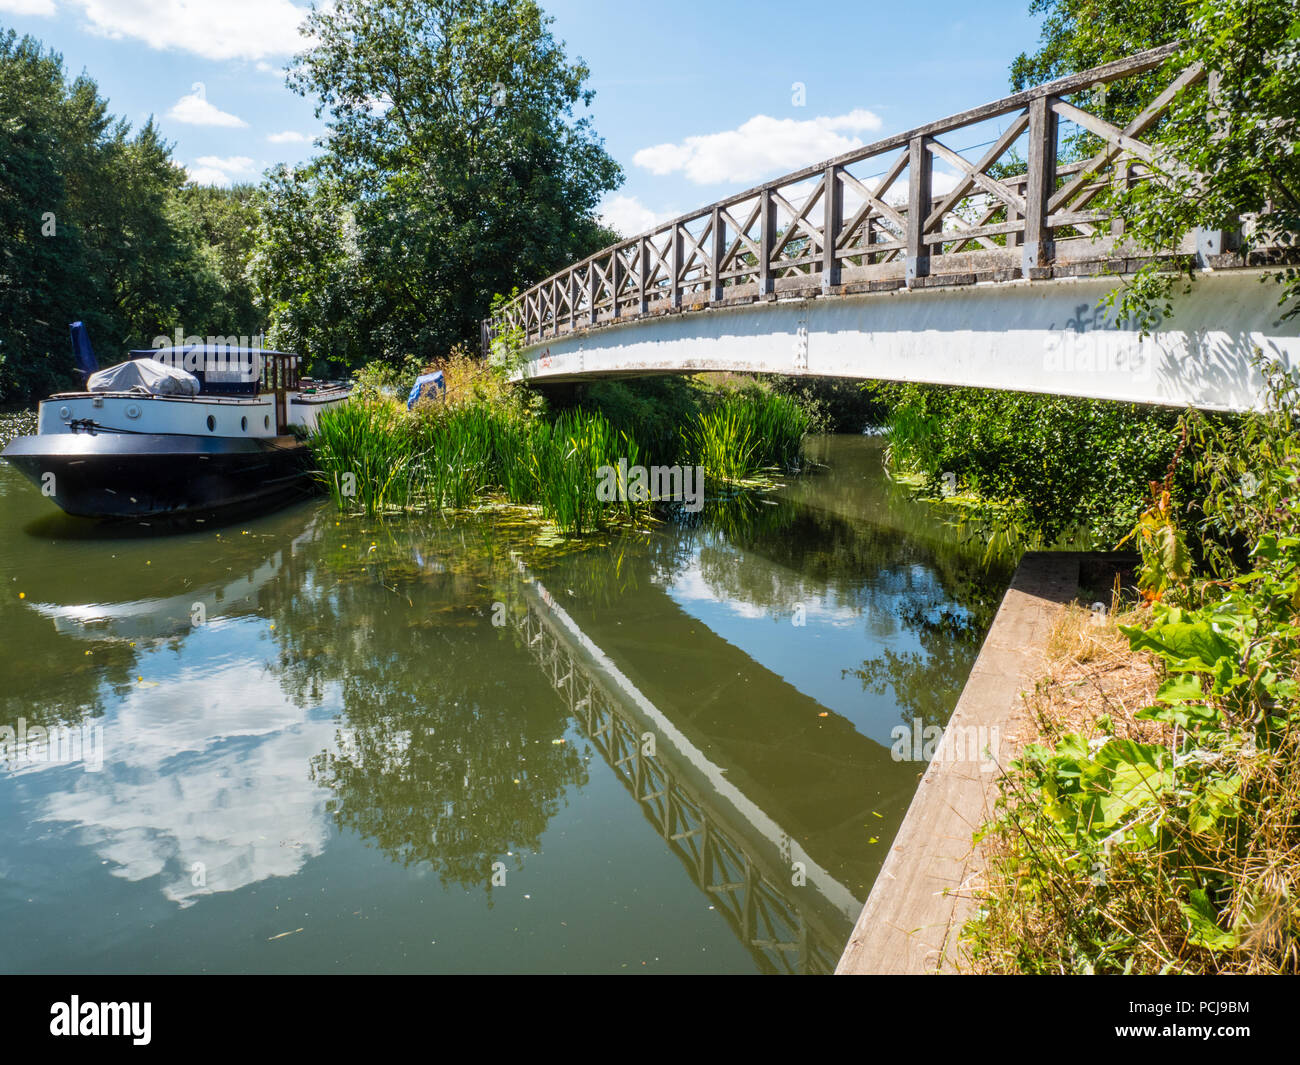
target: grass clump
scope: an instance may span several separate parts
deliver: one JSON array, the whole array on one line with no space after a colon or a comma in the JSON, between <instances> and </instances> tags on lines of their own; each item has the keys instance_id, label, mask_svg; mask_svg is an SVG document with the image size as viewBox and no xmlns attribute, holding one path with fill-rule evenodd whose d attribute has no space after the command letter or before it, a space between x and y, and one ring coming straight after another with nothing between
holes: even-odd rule
<instances>
[{"instance_id":1,"label":"grass clump","mask_svg":"<svg viewBox=\"0 0 1300 1065\"><path fill-rule=\"evenodd\" d=\"M537 507L564 532L579 535L604 529L612 522L632 520L650 506L653 500L629 498L628 483L619 484L615 499L602 498L600 488L611 483L601 471L613 468L621 479L630 467L684 463L703 466L710 482L746 482L762 471L797 469L810 417L796 400L761 386L711 391L685 381L642 383L601 382L584 388L579 398L593 403L550 412L537 394L509 382L499 368L457 350L431 368L444 371L446 393L422 399L412 412L405 409L403 382L415 373L374 366L358 373L353 400L323 414L313 444L321 479L340 508L373 515L391 511L464 509L494 497Z\"/></svg>"},{"instance_id":2,"label":"grass clump","mask_svg":"<svg viewBox=\"0 0 1300 1065\"><path fill-rule=\"evenodd\" d=\"M367 516L406 510L449 510L470 508L494 497L537 507L566 534L581 535L605 529L611 521L635 517L646 501L622 500L617 507L606 507L598 497L601 467L619 468L620 459L633 466L641 460L638 443L626 433L615 430L603 415L576 409L549 420L531 412L527 402L467 361L448 365L448 399L423 400L412 412L383 391L371 390L322 414L312 445L320 479L341 510L364 512Z\"/></svg>"}]
</instances>

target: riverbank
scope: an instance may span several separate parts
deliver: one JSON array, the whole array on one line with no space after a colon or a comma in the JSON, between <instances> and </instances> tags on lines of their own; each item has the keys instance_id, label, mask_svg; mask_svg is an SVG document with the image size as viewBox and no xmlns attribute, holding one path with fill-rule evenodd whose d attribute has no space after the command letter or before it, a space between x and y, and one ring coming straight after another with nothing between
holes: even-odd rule
<instances>
[{"instance_id":1,"label":"riverbank","mask_svg":"<svg viewBox=\"0 0 1300 1065\"><path fill-rule=\"evenodd\" d=\"M1254 572L1190 607L1137 601L1123 609L1118 578L1109 608L1096 598L1106 582L1086 579L1078 601L1041 592L1032 609L1020 598L1046 565L1072 568L1072 555L1028 555L1017 573L955 713L840 963L839 972L1274 974L1297 970L1297 815L1300 793L1295 706L1300 635L1295 605L1300 579L1300 538L1268 535L1259 541ZM1049 624L1044 600L1058 601Z\"/></svg>"},{"instance_id":2,"label":"riverbank","mask_svg":"<svg viewBox=\"0 0 1300 1065\"><path fill-rule=\"evenodd\" d=\"M1177 590L1181 607L1157 601L1093 636L1077 610L1057 629L1057 658L1028 701L1042 726L1001 780L1002 799L979 838L989 857L976 914L963 931L968 971L988 973L1281 974L1300 970L1300 829L1300 737L1297 722L1300 633L1296 612L1300 573L1300 537L1262 534L1252 553L1253 569L1236 580Z\"/></svg>"},{"instance_id":3,"label":"riverbank","mask_svg":"<svg viewBox=\"0 0 1300 1065\"><path fill-rule=\"evenodd\" d=\"M1096 732L1095 696L1123 706L1113 714L1123 734L1149 734L1132 716L1134 699L1154 694L1157 671L1145 656L1131 653L1116 623L1139 620L1138 612L1115 617L1110 591L1131 578L1133 557L1110 553L1030 552L1021 560L951 717L930 762L836 970L840 974L910 974L971 971L972 963L963 936L989 890L990 847L981 845L978 828L995 817L1008 769L1028 747L1081 727L1089 737Z\"/></svg>"}]
</instances>

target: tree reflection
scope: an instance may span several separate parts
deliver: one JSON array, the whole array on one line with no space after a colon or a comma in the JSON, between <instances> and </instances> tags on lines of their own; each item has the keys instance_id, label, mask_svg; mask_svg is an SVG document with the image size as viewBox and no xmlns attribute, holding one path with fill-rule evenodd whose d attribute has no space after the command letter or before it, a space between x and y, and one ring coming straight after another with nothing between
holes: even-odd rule
<instances>
[{"instance_id":1,"label":"tree reflection","mask_svg":"<svg viewBox=\"0 0 1300 1065\"><path fill-rule=\"evenodd\" d=\"M797 604L821 600L871 615L873 628L884 629L879 610L891 603L887 629L904 634L920 648L901 652L885 646L880 655L843 674L859 677L865 689L879 696L892 689L904 722L919 718L926 724L946 725L1011 575L1006 564L983 565L978 550L948 539L922 540L900 529L801 507L784 521L782 536L767 535L761 525L751 532L738 524L726 538L708 534L698 547L701 577L718 598L757 606L775 617L787 617Z\"/></svg>"},{"instance_id":2,"label":"tree reflection","mask_svg":"<svg viewBox=\"0 0 1300 1065\"><path fill-rule=\"evenodd\" d=\"M539 847L541 835L569 789L587 784L587 769L575 746L563 742L567 712L508 628L492 627L492 603L502 601L506 578L503 539L480 535L483 530L409 529L374 532L332 527L291 560L268 608L277 621L278 673L293 698L316 701L332 686L342 703L337 747L312 759L312 778L333 792L328 808L339 827L352 829L402 864L429 863L444 884L484 885L490 895L493 863Z\"/></svg>"}]
</instances>

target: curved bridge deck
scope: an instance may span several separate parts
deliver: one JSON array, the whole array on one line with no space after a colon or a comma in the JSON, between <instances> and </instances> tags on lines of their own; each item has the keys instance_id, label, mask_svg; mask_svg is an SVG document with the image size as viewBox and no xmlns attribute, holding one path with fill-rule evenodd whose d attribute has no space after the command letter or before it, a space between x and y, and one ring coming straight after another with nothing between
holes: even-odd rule
<instances>
[{"instance_id":1,"label":"curved bridge deck","mask_svg":"<svg viewBox=\"0 0 1300 1065\"><path fill-rule=\"evenodd\" d=\"M1076 74L886 139L719 201L598 253L536 284L482 325L484 352L502 342L523 352L522 377L551 380L715 369L923 381L1229 409L1257 406L1261 383L1249 363L1255 349L1300 365L1300 329L1277 321L1276 294L1256 281L1264 256L1234 252L1242 230L1196 231L1155 257L1137 247L1102 206L1107 189L1160 179L1165 162L1145 140L1176 98L1207 80L1200 65L1180 66L1174 44ZM1193 267L1204 275L1195 292L1147 336L1130 323L1113 321L1096 309L1098 299L1152 259ZM1102 116L1107 86L1143 76L1164 85L1122 129ZM1085 159L1058 164L1058 146L1071 130L1096 148Z\"/></svg>"}]
</instances>

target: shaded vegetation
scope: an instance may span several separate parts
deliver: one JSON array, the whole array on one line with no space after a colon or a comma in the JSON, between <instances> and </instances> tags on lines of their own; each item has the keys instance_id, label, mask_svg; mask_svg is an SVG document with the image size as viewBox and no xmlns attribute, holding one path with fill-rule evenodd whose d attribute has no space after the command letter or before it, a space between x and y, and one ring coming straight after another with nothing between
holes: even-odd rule
<instances>
[{"instance_id":1,"label":"shaded vegetation","mask_svg":"<svg viewBox=\"0 0 1300 1065\"><path fill-rule=\"evenodd\" d=\"M999 520L1027 532L1030 543L1052 544L1065 535L1077 535L1096 546L1111 547L1128 532L1147 495L1150 482L1162 478L1179 443L1179 410L1074 398L906 384L876 386L876 392L891 404L888 421L889 461L895 470L918 474L927 490L936 495L967 491L1001 510ZM1184 503L1191 469L1183 469L1176 490Z\"/></svg>"}]
</instances>

